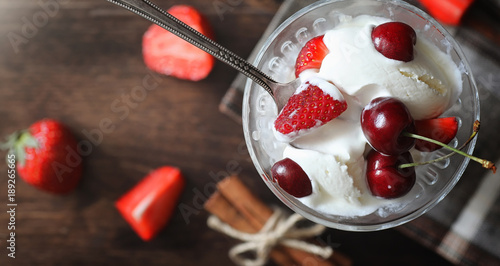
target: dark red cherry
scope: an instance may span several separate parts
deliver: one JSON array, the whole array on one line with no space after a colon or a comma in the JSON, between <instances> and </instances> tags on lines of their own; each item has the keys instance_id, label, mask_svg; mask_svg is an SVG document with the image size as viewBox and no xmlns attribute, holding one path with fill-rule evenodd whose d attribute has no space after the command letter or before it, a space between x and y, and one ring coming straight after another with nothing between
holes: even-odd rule
<instances>
[{"instance_id":1,"label":"dark red cherry","mask_svg":"<svg viewBox=\"0 0 500 266\"><path fill-rule=\"evenodd\" d=\"M414 47L417 38L414 29L410 26L401 22L389 22L387 23L381 24L374 28L371 35L372 41L376 50L386 57L392 59L407 62L414 60Z\"/></svg>"},{"instance_id":2,"label":"dark red cherry","mask_svg":"<svg viewBox=\"0 0 500 266\"><path fill-rule=\"evenodd\" d=\"M413 163L412 155L408 152L405 152L399 155L385 155L373 150L367 155L367 181L370 189L373 195L376 196L388 199L397 198L405 195L411 190L415 183L416 175L414 167L400 168L397 166L408 163Z\"/></svg>"},{"instance_id":3,"label":"dark red cherry","mask_svg":"<svg viewBox=\"0 0 500 266\"><path fill-rule=\"evenodd\" d=\"M308 176L300 166L294 161L288 158L282 160L277 162L272 166L271 171L273 179L282 189L291 195L298 198L307 196L312 193L312 187L311 182Z\"/></svg>"},{"instance_id":4,"label":"dark red cherry","mask_svg":"<svg viewBox=\"0 0 500 266\"><path fill-rule=\"evenodd\" d=\"M413 133L416 131L414 121L404 103L395 98L387 97L380 97L372 100L363 110L361 116L361 128L367 140L374 149L386 155L397 155L409 150L415 144L415 139L403 135L404 132Z\"/></svg>"}]
</instances>

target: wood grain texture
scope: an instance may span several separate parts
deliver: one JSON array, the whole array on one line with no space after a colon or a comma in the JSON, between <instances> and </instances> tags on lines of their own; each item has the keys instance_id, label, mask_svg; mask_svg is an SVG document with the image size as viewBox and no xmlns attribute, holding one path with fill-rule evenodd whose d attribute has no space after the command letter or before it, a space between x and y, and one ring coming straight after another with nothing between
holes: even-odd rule
<instances>
[{"instance_id":1,"label":"wood grain texture","mask_svg":"<svg viewBox=\"0 0 500 266\"><path fill-rule=\"evenodd\" d=\"M208 78L199 82L184 81L151 73L143 65L141 51L141 37L150 23L103 0L46 0L41 2L57 4L57 11L48 14L37 1L22 1L0 0L0 135L5 136L44 117L59 119L68 125L81 141L85 140L92 144L86 157L83 180L75 192L66 196L53 196L37 190L17 178L16 197L18 205L16 215L16 260L8 259L5 247L8 230L6 164L0 161L0 265L231 265L226 252L237 242L206 227L207 214L201 207L204 197L213 191L216 180L231 172L239 174L249 188L266 203L281 205L257 175L246 150L241 126L218 112L218 104L236 74L234 70L218 62ZM142 242L113 207L114 201L140 180L149 171L163 165L173 165L182 169L188 185L179 203L196 211L186 219L178 209L169 224L155 239L148 243ZM154 1L164 8L180 3L193 5L204 12L213 26L218 41L243 57L247 57L282 1L258 0L236 1L217 0L213 1L166 1ZM330 230L321 238L353 258L355 264L385 265L404 262L413 265L444 263L438 256L392 230L383 232L360 234ZM113 130L104 133L100 128L101 121L111 121ZM222 13L214 5L219 4L239 3ZM29 24L35 24L36 29L29 30Z\"/></svg>"}]
</instances>

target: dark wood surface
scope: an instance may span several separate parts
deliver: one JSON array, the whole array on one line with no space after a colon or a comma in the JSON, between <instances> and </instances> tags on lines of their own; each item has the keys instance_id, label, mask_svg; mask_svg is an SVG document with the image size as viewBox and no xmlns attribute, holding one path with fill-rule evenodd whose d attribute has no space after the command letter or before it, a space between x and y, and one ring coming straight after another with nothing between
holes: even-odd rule
<instances>
[{"instance_id":1,"label":"dark wood surface","mask_svg":"<svg viewBox=\"0 0 500 266\"><path fill-rule=\"evenodd\" d=\"M214 175L223 175L232 170L266 203L281 205L259 178L246 150L241 126L217 111L219 102L237 73L219 61L208 78L199 82L184 81L151 73L142 63L141 38L149 22L103 0L29 1L0 0L0 135L5 136L42 118L56 118L67 124L81 140L94 140L90 154L85 157L84 177L76 191L66 196L55 196L40 191L17 179L16 194L16 259L7 258L6 242L8 221L7 206L7 165L0 162L0 216L0 265L231 265L226 251L238 242L206 227L207 212L201 210L185 219L178 209L169 224L155 239L148 243L141 241L114 208L114 201L140 180L149 171L165 164L180 167L188 183L180 202L196 209L199 205L195 191L211 191ZM225 0L203 1L187 0L183 1L156 1L163 9L180 3L194 5L207 16L213 27L219 42L244 57L249 54L282 1L258 0L236 1ZM328 230L321 239L353 259L354 265L442 265L447 263L442 258L392 229L373 233L357 233ZM110 133L99 130L100 122L110 119L114 130ZM39 2L52 4L46 11Z\"/></svg>"}]
</instances>

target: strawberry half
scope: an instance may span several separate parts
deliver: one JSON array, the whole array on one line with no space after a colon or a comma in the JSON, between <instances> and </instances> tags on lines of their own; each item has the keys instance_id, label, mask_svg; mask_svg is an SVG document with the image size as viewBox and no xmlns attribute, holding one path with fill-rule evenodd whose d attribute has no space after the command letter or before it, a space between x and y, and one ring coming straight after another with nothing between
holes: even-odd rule
<instances>
[{"instance_id":1,"label":"strawberry half","mask_svg":"<svg viewBox=\"0 0 500 266\"><path fill-rule=\"evenodd\" d=\"M454 117L442 117L444 118L439 118L423 120L415 120L416 132L417 134L423 136L439 141L447 145L456 136L458 129L458 120ZM429 152L434 151L442 147L440 146L426 141L420 140L416 140L415 148L420 151Z\"/></svg>"},{"instance_id":2,"label":"strawberry half","mask_svg":"<svg viewBox=\"0 0 500 266\"><path fill-rule=\"evenodd\" d=\"M124 218L144 241L149 241L167 224L171 217L185 184L184 180L179 169L174 167L166 166L158 169L152 172L148 175L133 188L114 203L116 207Z\"/></svg>"},{"instance_id":3,"label":"strawberry half","mask_svg":"<svg viewBox=\"0 0 500 266\"><path fill-rule=\"evenodd\" d=\"M277 138L286 141L292 140L328 122L342 114L347 108L347 104L339 90L332 84L325 81L321 82L314 82L312 85L309 81L300 86L294 95L291 96L289 100L280 113L274 123L275 130L281 134L277 134Z\"/></svg>"},{"instance_id":4,"label":"strawberry half","mask_svg":"<svg viewBox=\"0 0 500 266\"><path fill-rule=\"evenodd\" d=\"M39 189L56 194L65 194L74 190L81 178L82 172L82 158L77 151L77 140L66 126L58 121L50 119L43 119L32 124L28 129L17 132L11 135L3 146L9 149L8 155L14 154L17 165L17 172L20 178Z\"/></svg>"},{"instance_id":5,"label":"strawberry half","mask_svg":"<svg viewBox=\"0 0 500 266\"><path fill-rule=\"evenodd\" d=\"M322 62L325 57L329 52L329 50L324 43L323 40L324 35L321 35L310 40L306 43L299 53L296 60L295 75L297 78L301 72L307 69L320 69Z\"/></svg>"},{"instance_id":6,"label":"strawberry half","mask_svg":"<svg viewBox=\"0 0 500 266\"><path fill-rule=\"evenodd\" d=\"M162 74L188 80L197 81L207 77L214 65L215 61L214 57L205 52L157 25L153 23L143 36L142 47L144 62L149 69ZM185 5L177 5L169 8L168 13L185 23L209 38L213 39L213 32L208 22L202 14L192 7Z\"/></svg>"}]
</instances>

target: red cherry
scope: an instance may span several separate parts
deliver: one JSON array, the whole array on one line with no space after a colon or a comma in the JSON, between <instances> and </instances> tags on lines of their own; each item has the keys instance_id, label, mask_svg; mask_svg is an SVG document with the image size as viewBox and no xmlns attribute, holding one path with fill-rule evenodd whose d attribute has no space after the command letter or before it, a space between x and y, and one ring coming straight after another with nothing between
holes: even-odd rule
<instances>
[{"instance_id":1,"label":"red cherry","mask_svg":"<svg viewBox=\"0 0 500 266\"><path fill-rule=\"evenodd\" d=\"M407 62L412 61L414 57L413 47L416 43L416 33L412 27L402 22L389 22L377 26L372 30L371 38L376 50L386 57L392 59Z\"/></svg>"},{"instance_id":2,"label":"red cherry","mask_svg":"<svg viewBox=\"0 0 500 266\"><path fill-rule=\"evenodd\" d=\"M415 139L403 135L404 132L413 133L416 131L414 121L404 103L395 98L387 97L381 97L373 99L363 110L361 117L361 127L364 134L370 144L375 150L388 155L397 155L409 150L415 144Z\"/></svg>"},{"instance_id":3,"label":"red cherry","mask_svg":"<svg viewBox=\"0 0 500 266\"><path fill-rule=\"evenodd\" d=\"M284 190L291 195L298 198L307 196L312 194L312 187L311 182L308 176L300 166L294 161L288 158L282 160L277 162L272 166L271 171L273 179Z\"/></svg>"},{"instance_id":4,"label":"red cherry","mask_svg":"<svg viewBox=\"0 0 500 266\"><path fill-rule=\"evenodd\" d=\"M414 167L401 168L397 167L402 164L413 163L412 155L408 151L398 155L385 155L373 150L367 155L367 181L370 189L373 195L384 198L389 199L400 197L408 193L415 184L416 175Z\"/></svg>"}]
</instances>

